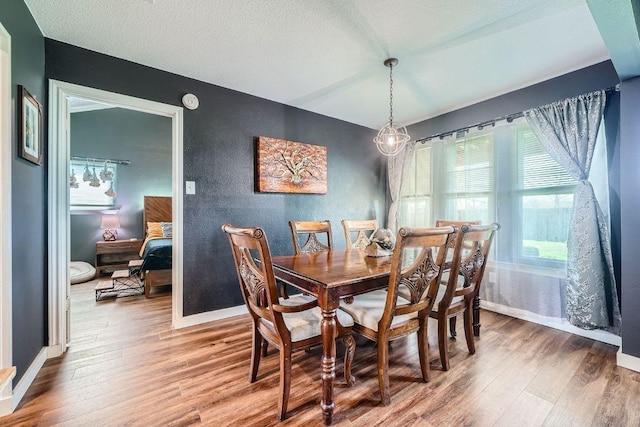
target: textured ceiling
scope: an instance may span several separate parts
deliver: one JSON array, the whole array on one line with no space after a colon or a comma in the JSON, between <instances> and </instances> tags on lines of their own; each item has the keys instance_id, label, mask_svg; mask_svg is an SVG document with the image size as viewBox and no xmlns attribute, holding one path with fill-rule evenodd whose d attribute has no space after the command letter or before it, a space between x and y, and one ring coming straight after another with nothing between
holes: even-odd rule
<instances>
[{"instance_id":1,"label":"textured ceiling","mask_svg":"<svg viewBox=\"0 0 640 427\"><path fill-rule=\"evenodd\" d=\"M60 41L372 128L379 128L389 117L389 71L382 63L388 56L398 57L399 63L394 70L394 120L410 124L609 59L609 55L585 0L351 0L25 0L45 36Z\"/></svg>"}]
</instances>

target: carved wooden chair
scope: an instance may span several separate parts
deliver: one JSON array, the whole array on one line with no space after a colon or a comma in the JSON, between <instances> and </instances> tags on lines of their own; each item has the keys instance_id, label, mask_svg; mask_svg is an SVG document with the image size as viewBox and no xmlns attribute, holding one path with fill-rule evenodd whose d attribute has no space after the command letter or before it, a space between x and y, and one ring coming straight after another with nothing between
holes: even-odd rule
<instances>
[{"instance_id":1,"label":"carved wooden chair","mask_svg":"<svg viewBox=\"0 0 640 427\"><path fill-rule=\"evenodd\" d=\"M455 233L453 257L448 274L448 280L440 285L435 303L429 316L438 319L438 337L440 357L444 371L450 368L449 360L447 332L447 322L459 315L463 315L465 336L469 353L475 355L475 346L472 319L473 302L479 291L491 246L495 233L499 229L499 225L494 223L489 225L464 225Z\"/></svg>"},{"instance_id":2,"label":"carved wooden chair","mask_svg":"<svg viewBox=\"0 0 640 427\"><path fill-rule=\"evenodd\" d=\"M275 278L267 239L263 229L258 227L248 228L241 228L226 224L221 229L228 235L243 296L252 320L253 330L253 339L249 382L255 382L263 347L270 343L279 348L280 358L280 379L278 409L278 419L283 420L286 416L288 399L290 391L292 353L301 350L322 344L320 324L322 320L322 315L315 298L304 296L295 296L285 300L278 298ZM338 310L338 336L342 336L345 346L344 375L347 383L352 386L355 380L351 375L351 364L355 350L355 342L353 338L351 328L353 320L349 315Z\"/></svg>"},{"instance_id":3,"label":"carved wooden chair","mask_svg":"<svg viewBox=\"0 0 640 427\"><path fill-rule=\"evenodd\" d=\"M322 221L289 221L289 225L291 229L295 254L314 252L332 251L333 245L331 227L329 219ZM308 235L304 244L301 244L301 235ZM317 237L324 235L324 243Z\"/></svg>"},{"instance_id":4,"label":"carved wooden chair","mask_svg":"<svg viewBox=\"0 0 640 427\"><path fill-rule=\"evenodd\" d=\"M344 230L346 245L347 249L358 248L364 248L371 242L365 233L367 231L371 232L379 227L376 219L371 220L342 220L341 222ZM357 232L355 240L352 240L352 233Z\"/></svg>"},{"instance_id":5,"label":"carved wooden chair","mask_svg":"<svg viewBox=\"0 0 640 427\"><path fill-rule=\"evenodd\" d=\"M398 231L396 245L394 251L388 289L375 291L355 296L351 304L341 304L341 309L352 315L355 322L353 329L363 336L377 343L377 368L380 393L383 404L389 405L391 401L390 394L388 369L389 361L389 342L406 336L416 331L418 336L419 357L423 380L429 381L429 366L427 326L431 309L437 293L447 249L455 231L453 227L415 229L402 228ZM403 269L404 256L411 256L414 262ZM401 287L405 292L406 298L399 295Z\"/></svg>"},{"instance_id":6,"label":"carved wooden chair","mask_svg":"<svg viewBox=\"0 0 640 427\"><path fill-rule=\"evenodd\" d=\"M477 225L482 224L480 220L459 221L449 220L437 220L435 226L438 227L447 226L451 226L456 227L458 232L463 225ZM443 276L443 280L448 280L448 271L450 270L453 251L450 251L445 262L445 273ZM456 331L456 321L457 317L453 316L450 320L449 326L450 332L452 338L456 338L457 334ZM474 310L474 321L479 324L479 307L477 313ZM456 243L453 241L451 247ZM463 253L465 249L463 246Z\"/></svg>"}]
</instances>

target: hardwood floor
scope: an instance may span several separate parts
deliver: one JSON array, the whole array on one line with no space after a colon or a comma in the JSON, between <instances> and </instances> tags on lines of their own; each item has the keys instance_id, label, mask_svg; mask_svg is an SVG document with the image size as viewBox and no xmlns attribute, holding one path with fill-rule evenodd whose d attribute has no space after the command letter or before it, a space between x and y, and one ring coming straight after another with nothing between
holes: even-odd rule
<instances>
[{"instance_id":1,"label":"hardwood floor","mask_svg":"<svg viewBox=\"0 0 640 427\"><path fill-rule=\"evenodd\" d=\"M65 356L47 361L14 414L0 419L1 426L151 426L186 425L231 426L322 425L320 407L320 348L294 354L288 419L281 423L276 420L279 357L272 351L261 363L257 382L248 383L250 355L250 320L246 315L179 330L170 330L171 300L170 293L148 300L141 296L94 302L93 282L72 286L72 342ZM341 356L343 349L339 344L335 401L334 426L640 426L640 374L615 366L616 347L516 319L482 311L482 335L477 341L477 354L468 356L464 337L450 343L451 369L447 373L440 368L435 321L430 322L431 382L422 383L415 337L393 342L390 352L391 407L382 406L378 392L375 345L359 338L353 368L357 384L350 388L343 383Z\"/></svg>"}]
</instances>

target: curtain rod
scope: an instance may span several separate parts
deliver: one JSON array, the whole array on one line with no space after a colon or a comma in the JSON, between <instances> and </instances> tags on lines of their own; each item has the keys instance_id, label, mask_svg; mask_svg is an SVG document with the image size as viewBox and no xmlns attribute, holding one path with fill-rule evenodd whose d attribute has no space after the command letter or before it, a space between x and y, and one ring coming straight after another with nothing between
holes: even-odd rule
<instances>
[{"instance_id":1,"label":"curtain rod","mask_svg":"<svg viewBox=\"0 0 640 427\"><path fill-rule=\"evenodd\" d=\"M70 160L77 161L82 161L98 163L105 163L107 162L115 164L128 165L130 164L130 160L107 159L96 158L90 157L86 157L72 156L71 155Z\"/></svg>"},{"instance_id":2,"label":"curtain rod","mask_svg":"<svg viewBox=\"0 0 640 427\"><path fill-rule=\"evenodd\" d=\"M465 132L471 129L476 127L480 130L486 126L494 126L496 122L503 120L507 120L508 124L512 122L516 119L524 116L524 112L519 112L515 113L502 116L496 118L471 125L467 126L454 130L432 135L427 137L416 139L416 143L424 143L432 139L438 138L443 139L444 137L459 133L460 132ZM620 90L619 84L612 87L610 87L604 90L606 94L607 93L616 92Z\"/></svg>"}]
</instances>

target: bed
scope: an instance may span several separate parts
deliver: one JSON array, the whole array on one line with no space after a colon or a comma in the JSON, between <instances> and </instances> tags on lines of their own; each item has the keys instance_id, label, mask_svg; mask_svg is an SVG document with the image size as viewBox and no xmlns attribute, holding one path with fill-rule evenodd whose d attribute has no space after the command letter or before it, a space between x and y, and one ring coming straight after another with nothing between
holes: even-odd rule
<instances>
[{"instance_id":1,"label":"bed","mask_svg":"<svg viewBox=\"0 0 640 427\"><path fill-rule=\"evenodd\" d=\"M143 234L145 238L140 252L141 260L140 270L145 282L145 295L148 299L152 287L168 285L172 284L172 198L159 196L144 196L143 219Z\"/></svg>"}]
</instances>

